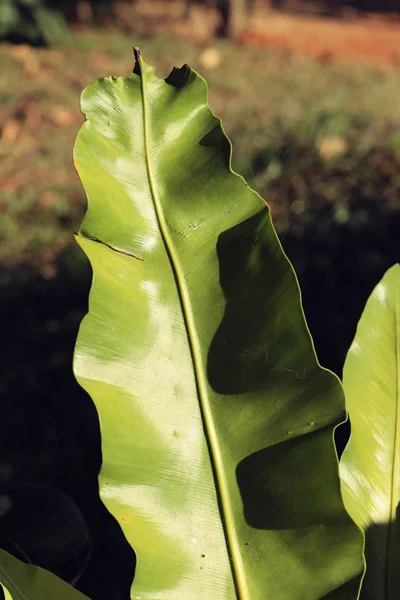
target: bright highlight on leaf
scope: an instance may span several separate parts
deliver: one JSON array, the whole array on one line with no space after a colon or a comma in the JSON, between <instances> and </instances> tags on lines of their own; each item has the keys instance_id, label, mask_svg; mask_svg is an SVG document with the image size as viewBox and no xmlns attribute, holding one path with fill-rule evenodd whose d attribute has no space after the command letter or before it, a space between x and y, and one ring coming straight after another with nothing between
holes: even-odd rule
<instances>
[{"instance_id":1,"label":"bright highlight on leaf","mask_svg":"<svg viewBox=\"0 0 400 600\"><path fill-rule=\"evenodd\" d=\"M297 280L275 234L267 206L230 167L230 146L219 121L209 110L205 81L187 66L174 70L165 81L157 78L136 50L137 61L133 75L101 79L88 86L82 94L82 109L87 119L76 141L74 160L88 198L88 210L76 239L94 267L88 314L81 325L74 360L75 375L94 400L101 420L103 462L100 480L101 496L137 553L137 567L130 598L190 600L323 600L356 599L362 570L362 536L345 513L340 494L337 463L332 436L333 428L344 418L344 397L338 378L319 366L303 316Z\"/></svg>"},{"instance_id":2,"label":"bright highlight on leaf","mask_svg":"<svg viewBox=\"0 0 400 600\"><path fill-rule=\"evenodd\" d=\"M400 553L399 503L400 499L400 264L389 269L370 297L358 325L357 332L346 359L343 378L352 430L350 441L343 454L340 466L343 496L347 510L356 523L366 531L366 554L367 570L363 585L363 598L374 600L398 600L400 593L400 573L399 569Z\"/></svg>"}]
</instances>

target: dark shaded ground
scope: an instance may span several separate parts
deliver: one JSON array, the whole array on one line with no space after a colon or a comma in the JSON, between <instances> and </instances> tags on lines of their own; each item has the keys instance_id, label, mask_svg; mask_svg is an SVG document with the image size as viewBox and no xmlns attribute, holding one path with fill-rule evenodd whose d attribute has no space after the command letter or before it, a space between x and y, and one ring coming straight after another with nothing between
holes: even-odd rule
<instances>
[{"instance_id":1,"label":"dark shaded ground","mask_svg":"<svg viewBox=\"0 0 400 600\"><path fill-rule=\"evenodd\" d=\"M92 402L75 381L72 372L71 361L79 323L86 310L90 278L89 266L72 271L62 266L62 256L57 277L49 281L39 278L9 287L2 297L1 326L3 333L0 432L0 492L18 485L35 482L51 484L69 495L80 509L89 529L93 551L89 565L77 586L94 600L128 599L129 581L133 574L134 558L123 537L118 525L101 504L97 491L97 474L101 459L98 421ZM354 335L356 324L368 296L387 268L400 259L400 212L386 213L377 202L369 205L364 224L336 224L327 210L323 210L296 234L296 223L282 235L283 246L293 262L301 284L305 311L321 364L340 375L346 352ZM337 434L339 452L343 449L349 430L344 426Z\"/></svg>"},{"instance_id":2,"label":"dark shaded ground","mask_svg":"<svg viewBox=\"0 0 400 600\"><path fill-rule=\"evenodd\" d=\"M86 310L90 279L88 264L74 271L64 265L61 257L57 277L49 281L39 278L10 287L3 296L1 318L3 335L0 431L0 491L6 491L16 485L31 483L48 483L67 493L80 509L89 529L94 552L78 587L95 600L128 598L129 580L133 574L134 558L123 537L118 525L108 514L99 500L97 490L97 474L101 459L98 420L93 404L73 378L71 361L79 323ZM369 205L366 222L356 227L351 223L337 224L323 211L298 234L290 230L282 235L282 242L297 271L303 293L304 308L321 363L340 375L345 355L355 331L356 324L368 296L385 271L400 258L400 213L385 214L377 203ZM346 426L337 433L339 452L343 449L348 433Z\"/></svg>"},{"instance_id":3,"label":"dark shaded ground","mask_svg":"<svg viewBox=\"0 0 400 600\"><path fill-rule=\"evenodd\" d=\"M60 258L58 276L48 282L40 277L8 287L2 298L1 328L4 333L1 356L2 372L0 396L0 492L13 496L15 485L24 492L28 484L35 484L39 490L21 498L15 521L34 515L43 531L36 553L32 539L32 558L36 563L45 552L44 566L58 572L66 578L71 569L65 555L57 555L56 549L63 544L50 535L53 524L49 523L42 511L41 484L49 484L66 493L79 509L87 525L90 536L90 560L76 587L95 600L123 600L129 598L129 590L135 564L133 552L125 541L120 528L101 503L98 494L97 474L101 463L100 435L97 415L91 400L75 381L72 372L72 355L80 321L86 311L90 279L89 266L71 272ZM55 500L49 517L61 515L62 505ZM71 519L57 535L69 535L68 528L79 527ZM72 555L80 566L84 567L85 557L76 558ZM12 539L18 540L15 528L11 530ZM46 526L49 532L48 545L43 540L47 533Z\"/></svg>"},{"instance_id":4,"label":"dark shaded ground","mask_svg":"<svg viewBox=\"0 0 400 600\"><path fill-rule=\"evenodd\" d=\"M282 236L282 242L285 250L293 262L301 285L304 309L320 362L323 366L332 370L341 378L345 356L354 336L357 323L368 297L387 269L400 260L400 212L389 214L381 213L377 202L370 210L369 218L364 227L356 231L350 226L336 225L321 217L320 221L307 227L302 238L292 233L287 233ZM349 428L348 423L336 429L335 438L339 456L348 440Z\"/></svg>"}]
</instances>

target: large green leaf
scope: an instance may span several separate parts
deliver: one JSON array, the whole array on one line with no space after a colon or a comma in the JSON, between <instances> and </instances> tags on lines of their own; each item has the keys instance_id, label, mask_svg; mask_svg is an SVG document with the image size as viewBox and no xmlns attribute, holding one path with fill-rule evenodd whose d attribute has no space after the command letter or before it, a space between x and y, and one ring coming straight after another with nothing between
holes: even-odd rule
<instances>
[{"instance_id":1,"label":"large green leaf","mask_svg":"<svg viewBox=\"0 0 400 600\"><path fill-rule=\"evenodd\" d=\"M80 328L74 362L75 376L95 401L101 421L103 461L99 487L106 506L118 520L138 559L131 599L194 600L304 600L356 598L362 565L362 535L345 513L340 494L337 460L332 439L333 427L344 417L344 397L337 377L319 366L304 319L296 277L277 239L266 204L230 167L230 143L208 106L205 80L187 67L175 69L165 81L157 78L138 53L133 75L97 80L83 91L82 109L87 119L77 138L74 160L88 197L88 209L77 239L91 261L94 274L87 315Z\"/></svg>"},{"instance_id":2,"label":"large green leaf","mask_svg":"<svg viewBox=\"0 0 400 600\"><path fill-rule=\"evenodd\" d=\"M366 552L367 570L363 585L363 596L372 600L397 600L400 596L400 535L398 514L400 497L400 265L396 265L387 272L370 297L358 325L357 332L346 359L343 378L352 431L350 440L342 456L340 467L343 496L347 510L357 524L366 531Z\"/></svg>"},{"instance_id":3,"label":"large green leaf","mask_svg":"<svg viewBox=\"0 0 400 600\"><path fill-rule=\"evenodd\" d=\"M51 573L41 568L23 563L4 551L0 549L0 597L2 586L7 600L88 600L85 596Z\"/></svg>"}]
</instances>

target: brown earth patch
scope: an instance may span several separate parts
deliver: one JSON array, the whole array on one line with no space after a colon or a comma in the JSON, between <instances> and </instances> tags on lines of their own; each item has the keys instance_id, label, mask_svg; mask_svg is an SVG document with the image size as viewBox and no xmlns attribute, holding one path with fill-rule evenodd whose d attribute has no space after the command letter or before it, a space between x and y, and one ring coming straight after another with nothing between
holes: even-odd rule
<instances>
[{"instance_id":1,"label":"brown earth patch","mask_svg":"<svg viewBox=\"0 0 400 600\"><path fill-rule=\"evenodd\" d=\"M291 14L272 10L256 12L253 16L243 19L236 41L240 45L257 45L270 48L286 49L328 62L336 60L358 61L396 66L400 66L400 14L364 14L353 12L338 18L332 18L315 15ZM212 7L193 6L191 20L184 20L184 3L179 0L160 1L154 0L150 3L145 0L137 0L133 13L131 8L121 8L120 16L125 24L143 35L175 35L179 37L192 40L202 45L211 44L218 25L218 16Z\"/></svg>"}]
</instances>

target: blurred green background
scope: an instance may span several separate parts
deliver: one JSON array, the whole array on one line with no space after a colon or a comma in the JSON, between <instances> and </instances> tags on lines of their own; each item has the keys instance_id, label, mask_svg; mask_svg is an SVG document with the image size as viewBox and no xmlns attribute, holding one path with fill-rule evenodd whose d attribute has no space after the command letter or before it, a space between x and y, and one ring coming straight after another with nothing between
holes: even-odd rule
<instances>
[{"instance_id":1,"label":"blurred green background","mask_svg":"<svg viewBox=\"0 0 400 600\"><path fill-rule=\"evenodd\" d=\"M159 76L166 76L172 67L188 63L208 80L211 109L222 118L226 132L233 141L233 166L269 204L283 246L294 265L301 284L305 311L321 364L339 375L365 300L386 269L400 259L400 60L396 45L400 31L397 3L285 2L208 2L152 1L43 3L38 0L4 0L0 7L0 128L0 261L2 352L0 387L0 492L13 493L27 485L49 485L66 493L85 518L90 534L90 559L83 566L77 586L94 599L127 599L134 559L117 526L98 500L97 477L101 456L97 417L91 402L75 382L71 368L73 350L79 324L86 311L91 274L87 261L72 238L85 211L85 196L72 164L72 145L83 120L79 107L79 95L84 86L98 76L129 74L133 67L132 45L140 46L147 62L155 65ZM69 580L64 565L78 560L73 548L67 558L54 555L48 566ZM37 518L37 503L29 493L23 511L29 502L32 520ZM346 439L347 429L338 434L339 451ZM44 514L43 527L49 527Z\"/></svg>"}]
</instances>

